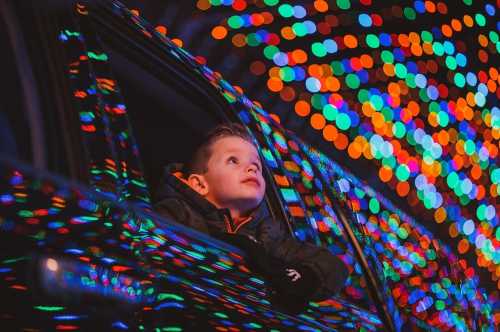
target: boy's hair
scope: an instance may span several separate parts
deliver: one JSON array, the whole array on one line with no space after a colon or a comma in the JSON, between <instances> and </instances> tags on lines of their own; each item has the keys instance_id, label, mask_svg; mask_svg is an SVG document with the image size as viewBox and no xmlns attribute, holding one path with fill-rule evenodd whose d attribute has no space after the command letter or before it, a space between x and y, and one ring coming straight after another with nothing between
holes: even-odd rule
<instances>
[{"instance_id":1,"label":"boy's hair","mask_svg":"<svg viewBox=\"0 0 500 332\"><path fill-rule=\"evenodd\" d=\"M192 174L205 174L208 170L208 162L212 154L212 147L214 143L223 138L228 137L239 137L250 143L256 147L252 137L245 128L245 127L237 123L224 123L218 125L208 132L201 144L195 151L188 163L185 164L183 171L185 178Z\"/></svg>"}]
</instances>

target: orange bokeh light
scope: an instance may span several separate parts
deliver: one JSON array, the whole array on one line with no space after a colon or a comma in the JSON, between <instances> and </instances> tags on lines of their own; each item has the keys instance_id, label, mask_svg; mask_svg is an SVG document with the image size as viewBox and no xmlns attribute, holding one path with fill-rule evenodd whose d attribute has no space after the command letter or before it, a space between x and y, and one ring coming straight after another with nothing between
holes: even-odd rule
<instances>
[{"instance_id":1,"label":"orange bokeh light","mask_svg":"<svg viewBox=\"0 0 500 332\"><path fill-rule=\"evenodd\" d=\"M386 182L390 181L391 180L393 176L393 172L391 168L387 166L382 166L379 170L378 174L381 181Z\"/></svg>"},{"instance_id":2,"label":"orange bokeh light","mask_svg":"<svg viewBox=\"0 0 500 332\"><path fill-rule=\"evenodd\" d=\"M348 139L346 135L342 133L339 133L336 140L334 141L334 145L337 149L341 150L345 150L348 145Z\"/></svg>"},{"instance_id":3,"label":"orange bokeh light","mask_svg":"<svg viewBox=\"0 0 500 332\"><path fill-rule=\"evenodd\" d=\"M452 19L451 23L451 27L454 28L452 29L458 32L462 30L462 24L459 20L455 19Z\"/></svg>"},{"instance_id":4,"label":"orange bokeh light","mask_svg":"<svg viewBox=\"0 0 500 332\"><path fill-rule=\"evenodd\" d=\"M296 114L302 117L309 115L310 111L310 105L308 102L301 100L300 100L295 103L295 110Z\"/></svg>"},{"instance_id":5,"label":"orange bokeh light","mask_svg":"<svg viewBox=\"0 0 500 332\"><path fill-rule=\"evenodd\" d=\"M334 125L328 124L323 128L323 136L325 139L326 140L332 142L337 138L338 132L337 128Z\"/></svg>"},{"instance_id":6,"label":"orange bokeh light","mask_svg":"<svg viewBox=\"0 0 500 332\"><path fill-rule=\"evenodd\" d=\"M439 207L434 213L434 218L437 223L443 223L445 220L447 216L446 209L445 211L444 207Z\"/></svg>"},{"instance_id":7,"label":"orange bokeh light","mask_svg":"<svg viewBox=\"0 0 500 332\"><path fill-rule=\"evenodd\" d=\"M160 26L156 26L155 29L158 32L163 35L166 35L167 33L167 28L165 26L159 25Z\"/></svg>"},{"instance_id":8,"label":"orange bokeh light","mask_svg":"<svg viewBox=\"0 0 500 332\"><path fill-rule=\"evenodd\" d=\"M348 151L347 149L349 156L353 159L359 159L362 153L362 146L357 142L355 141L348 145Z\"/></svg>"},{"instance_id":9,"label":"orange bokeh light","mask_svg":"<svg viewBox=\"0 0 500 332\"><path fill-rule=\"evenodd\" d=\"M283 88L283 82L281 79L274 77L270 77L267 82L267 86L270 91L277 92L281 91Z\"/></svg>"},{"instance_id":10,"label":"orange bokeh light","mask_svg":"<svg viewBox=\"0 0 500 332\"><path fill-rule=\"evenodd\" d=\"M462 254L466 253L469 249L470 245L469 246L469 241L467 239L463 239L459 241L458 248L459 253Z\"/></svg>"},{"instance_id":11,"label":"orange bokeh light","mask_svg":"<svg viewBox=\"0 0 500 332\"><path fill-rule=\"evenodd\" d=\"M358 46L358 42L357 38L353 35L345 35L344 38L344 44L349 48L355 48Z\"/></svg>"},{"instance_id":12,"label":"orange bokeh light","mask_svg":"<svg viewBox=\"0 0 500 332\"><path fill-rule=\"evenodd\" d=\"M396 189L397 193L400 197L404 197L408 195L410 188L409 183L406 181L402 181L404 182L398 182L397 186L396 184Z\"/></svg>"},{"instance_id":13,"label":"orange bokeh light","mask_svg":"<svg viewBox=\"0 0 500 332\"><path fill-rule=\"evenodd\" d=\"M227 35L228 32L226 28L222 26L217 26L212 29L211 34L213 38L219 40L224 39Z\"/></svg>"},{"instance_id":14,"label":"orange bokeh light","mask_svg":"<svg viewBox=\"0 0 500 332\"><path fill-rule=\"evenodd\" d=\"M304 63L306 62L308 58L307 54L304 50L300 49L297 49L292 52L292 58L295 62L299 64Z\"/></svg>"},{"instance_id":15,"label":"orange bokeh light","mask_svg":"<svg viewBox=\"0 0 500 332\"><path fill-rule=\"evenodd\" d=\"M323 115L319 113L316 113L311 116L310 121L312 128L317 129L315 130L320 130L324 128L326 124L326 120L324 116Z\"/></svg>"},{"instance_id":16,"label":"orange bokeh light","mask_svg":"<svg viewBox=\"0 0 500 332\"><path fill-rule=\"evenodd\" d=\"M314 1L314 8L319 12L323 12L321 13L328 11L329 7L327 2L323 0L318 0Z\"/></svg>"}]
</instances>

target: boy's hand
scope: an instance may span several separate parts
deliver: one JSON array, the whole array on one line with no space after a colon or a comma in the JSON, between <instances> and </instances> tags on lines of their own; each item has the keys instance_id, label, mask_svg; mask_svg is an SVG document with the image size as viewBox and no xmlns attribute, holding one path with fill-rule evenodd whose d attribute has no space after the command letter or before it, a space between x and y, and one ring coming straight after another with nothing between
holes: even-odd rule
<instances>
[{"instance_id":1,"label":"boy's hand","mask_svg":"<svg viewBox=\"0 0 500 332\"><path fill-rule=\"evenodd\" d=\"M271 285L272 291L270 294L272 304L279 309L292 314L298 314L304 311L307 307L309 301L319 287L319 279L315 272L307 266L294 264L287 264L280 260L269 256L261 245L246 236L238 234L221 233L212 234L219 239L242 249L247 255L246 259L252 269L263 276Z\"/></svg>"},{"instance_id":2,"label":"boy's hand","mask_svg":"<svg viewBox=\"0 0 500 332\"><path fill-rule=\"evenodd\" d=\"M308 303L317 289L319 284L318 276L308 267L299 265L293 265L280 269L272 276L271 281L274 290L271 294L271 302L277 309L282 310L290 314L299 314L303 312L307 309Z\"/></svg>"},{"instance_id":3,"label":"boy's hand","mask_svg":"<svg viewBox=\"0 0 500 332\"><path fill-rule=\"evenodd\" d=\"M301 277L301 275L297 270L293 269L286 269L287 275L288 276L290 277L292 282L294 282L300 279Z\"/></svg>"},{"instance_id":4,"label":"boy's hand","mask_svg":"<svg viewBox=\"0 0 500 332\"><path fill-rule=\"evenodd\" d=\"M274 287L281 293L285 295L288 294L295 296L302 297L305 299L310 299L316 291L319 284L319 280L313 270L306 266L300 265L290 265L292 266L286 267L273 278Z\"/></svg>"}]
</instances>

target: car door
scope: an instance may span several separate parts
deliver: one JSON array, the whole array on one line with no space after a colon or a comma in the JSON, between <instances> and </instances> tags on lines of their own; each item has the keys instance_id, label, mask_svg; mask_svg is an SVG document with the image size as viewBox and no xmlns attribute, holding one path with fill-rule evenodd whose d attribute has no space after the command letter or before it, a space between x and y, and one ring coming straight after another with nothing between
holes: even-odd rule
<instances>
[{"instance_id":1,"label":"car door","mask_svg":"<svg viewBox=\"0 0 500 332\"><path fill-rule=\"evenodd\" d=\"M307 316L298 319L272 310L263 290L263 281L249 273L238 250L212 239L191 231L149 214L149 190L145 182L137 146L131 131L124 101L112 72L95 26L87 7L79 4L58 4L44 8L31 4L16 4L12 2L5 5L11 17L3 18L8 24L20 23L9 29L17 35L9 37L7 44L20 39L29 40L30 46L18 47L28 58L18 66L32 71L32 84L24 86L20 95L9 96L13 100L21 100L29 93L38 93L42 106L30 109L22 103L16 108L9 108L9 116L14 113L28 114L25 127L40 132L22 139L21 124L8 120L9 138L19 143L25 162L16 161L17 153L2 157L1 213L2 239L2 320L12 329L72 329L97 327L106 329L211 326L231 326L242 329L269 327L295 329L300 326L316 329L329 329L324 323ZM188 80L199 76L191 75L192 68L175 59L184 56L178 50L167 57L174 69L189 73ZM210 93L213 110L233 96ZM88 189L50 175L47 171L60 174L86 183ZM352 320L346 316L340 323L354 327ZM199 79L207 84L198 88L198 93L205 94L208 81ZM229 114L226 108L226 114L219 112L214 121L219 121ZM172 79L177 82L187 79L179 74ZM37 24L24 27L21 23L31 20ZM346 302L337 312L342 312L350 305Z\"/></svg>"},{"instance_id":2,"label":"car door","mask_svg":"<svg viewBox=\"0 0 500 332\"><path fill-rule=\"evenodd\" d=\"M147 125L147 130L141 129L144 125L138 122L149 121L143 118L139 119L138 113L144 115L146 108L149 116L153 118L155 123L160 123L164 126L168 126L169 119L180 121L182 116L176 108L162 108L160 99L153 90L161 91L167 85L172 84L169 79L172 75L167 71L168 59L162 62L156 60L157 52L162 51L168 55L172 54L180 60L175 69L183 79L180 94L193 94L196 89L203 87L201 93L196 96L196 100L205 99L204 110L205 115L212 113L215 118L212 123L223 120L241 121L257 134L254 130L255 120L251 117L258 113L265 115L265 111L259 109L239 91L221 78L219 74L211 71L206 67L198 63L196 59L172 43L155 30L139 17L121 6L115 9L136 32L140 32L138 37L131 33L118 36L111 34L113 21L105 10L101 12L94 18L99 25L106 21L106 27L100 31L106 31L101 37L109 55L110 63L119 77L118 81L123 88L124 98L129 100L128 105L135 105L127 109L132 120L132 125L139 144L146 148L156 145L159 138L162 142L175 141L176 137L169 133L156 132L152 136L149 129L156 125ZM270 158L265 159L274 169L269 174L268 182L272 183L268 199L274 203L277 215L282 215L283 219L289 220L291 216L288 210L288 205L283 203L284 196L275 188L274 184L280 176L273 176L275 172L282 172L282 165L274 164ZM139 65L135 54L125 53L120 55L120 45L136 45L144 51L140 55ZM375 312L370 316L376 323L380 324L375 307L370 297L362 287L358 291L364 293L365 308L370 308ZM175 151L168 153L165 146L164 150L158 149L153 159L143 155L143 160L162 159L171 154L179 156ZM148 86L148 94L137 92L141 89L139 81L155 82ZM259 143L263 143L261 151L265 158L272 155L264 142L258 139ZM201 113L194 106L183 101L185 108L196 114ZM179 137L189 150L189 138L180 133ZM134 74L124 74L120 69L137 67L141 67L133 70ZM338 247L337 252L344 252L352 250L346 246L346 238L342 248ZM351 315L351 324L364 315ZM311 240L297 232L298 240ZM155 78L148 77L148 70L152 70L155 74ZM345 301L352 301L352 297L345 295ZM154 168L150 165L145 168L155 172ZM182 124L189 128L194 124ZM193 86L193 82L197 82L198 88ZM171 95L168 91L161 95ZM355 324L363 324L362 319ZM177 105L177 101L168 104ZM351 257L351 262L357 259ZM214 87L207 86L208 82ZM346 306L345 313L349 311ZM316 315L318 319L322 315ZM286 179L283 174L281 178ZM134 94L129 93L134 90Z\"/></svg>"}]
</instances>

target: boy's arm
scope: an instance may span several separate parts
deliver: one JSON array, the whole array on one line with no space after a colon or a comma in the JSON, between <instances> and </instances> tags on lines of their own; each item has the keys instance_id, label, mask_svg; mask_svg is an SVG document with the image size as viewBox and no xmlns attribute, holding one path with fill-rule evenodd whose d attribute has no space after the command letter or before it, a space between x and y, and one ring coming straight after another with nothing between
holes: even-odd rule
<instances>
[{"instance_id":1,"label":"boy's arm","mask_svg":"<svg viewBox=\"0 0 500 332\"><path fill-rule=\"evenodd\" d=\"M344 286L348 276L348 270L344 262L324 248L307 243L300 242L287 236L275 246L274 252L270 253L277 258L282 258L285 262L307 267L311 269L315 274L319 281L318 287L312 297L313 300L323 300L339 292Z\"/></svg>"},{"instance_id":2,"label":"boy's arm","mask_svg":"<svg viewBox=\"0 0 500 332\"><path fill-rule=\"evenodd\" d=\"M286 231L280 222L268 219L263 225L260 238L266 250L270 255L283 261L289 264L306 267L313 271L319 281L319 285L312 296L312 300L323 300L338 292L344 286L349 273L346 264L325 248L316 246L312 244L297 241Z\"/></svg>"}]
</instances>

